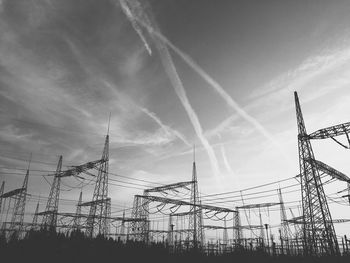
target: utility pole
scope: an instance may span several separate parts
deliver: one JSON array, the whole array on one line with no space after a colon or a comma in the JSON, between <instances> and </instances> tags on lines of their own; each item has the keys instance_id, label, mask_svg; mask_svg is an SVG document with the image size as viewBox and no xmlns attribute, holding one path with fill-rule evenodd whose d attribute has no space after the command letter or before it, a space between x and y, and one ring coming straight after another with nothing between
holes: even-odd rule
<instances>
[{"instance_id":1,"label":"utility pole","mask_svg":"<svg viewBox=\"0 0 350 263\"><path fill-rule=\"evenodd\" d=\"M298 132L298 139L299 161L301 180L301 188L303 215L304 222L303 226L304 254L314 256L322 254L335 255L339 255L339 249L337 239L327 201L323 188L323 185L317 168L314 162L309 162L309 160L314 160L314 153L306 130L297 92L294 92Z\"/></svg>"},{"instance_id":2,"label":"utility pole","mask_svg":"<svg viewBox=\"0 0 350 263\"><path fill-rule=\"evenodd\" d=\"M267 240L267 246L268 254L270 254L270 245L268 231L268 224L264 224L266 232Z\"/></svg>"}]
</instances>

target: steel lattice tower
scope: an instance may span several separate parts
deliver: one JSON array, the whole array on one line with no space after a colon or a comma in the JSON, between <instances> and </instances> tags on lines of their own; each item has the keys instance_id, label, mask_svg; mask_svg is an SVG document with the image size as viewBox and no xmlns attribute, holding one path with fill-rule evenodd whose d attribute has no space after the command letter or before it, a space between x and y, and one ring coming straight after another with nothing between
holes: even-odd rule
<instances>
[{"instance_id":1,"label":"steel lattice tower","mask_svg":"<svg viewBox=\"0 0 350 263\"><path fill-rule=\"evenodd\" d=\"M81 225L81 212L82 196L82 192L81 190L79 197L78 204L77 204L75 216L73 224L73 230L78 231L79 231L81 227L80 223Z\"/></svg>"},{"instance_id":2,"label":"steel lattice tower","mask_svg":"<svg viewBox=\"0 0 350 263\"><path fill-rule=\"evenodd\" d=\"M282 240L288 244L289 241L292 236L292 234L288 223L287 218L285 207L283 200L281 189L279 187L278 192L278 193L280 204L280 208L281 226L281 236Z\"/></svg>"},{"instance_id":3,"label":"steel lattice tower","mask_svg":"<svg viewBox=\"0 0 350 263\"><path fill-rule=\"evenodd\" d=\"M29 175L29 173L30 161L28 166L21 190L16 197L16 200L14 205L14 209L11 220L9 230L9 237L14 238L21 238L23 229L23 224L25 208L26 202L27 190Z\"/></svg>"},{"instance_id":4,"label":"steel lattice tower","mask_svg":"<svg viewBox=\"0 0 350 263\"><path fill-rule=\"evenodd\" d=\"M4 182L3 180L0 190L0 212L1 214L2 208L2 200L3 198L1 196L3 195L4 191L5 180Z\"/></svg>"},{"instance_id":5,"label":"steel lattice tower","mask_svg":"<svg viewBox=\"0 0 350 263\"><path fill-rule=\"evenodd\" d=\"M173 217L170 213L169 218L168 230L167 237L167 243L170 248L172 248L174 244L174 232L173 232L174 230Z\"/></svg>"},{"instance_id":6,"label":"steel lattice tower","mask_svg":"<svg viewBox=\"0 0 350 263\"><path fill-rule=\"evenodd\" d=\"M241 243L243 235L242 234L241 223L239 211L236 207L236 213L234 213L234 232L233 230L234 235L234 239L236 243L236 245L241 245Z\"/></svg>"},{"instance_id":7,"label":"steel lattice tower","mask_svg":"<svg viewBox=\"0 0 350 263\"><path fill-rule=\"evenodd\" d=\"M57 221L57 217L59 201L60 189L61 176L62 162L62 156L60 156L59 159L54 177L53 182L52 181L50 192L47 203L46 208L43 214L42 225L44 229L52 231L56 231Z\"/></svg>"},{"instance_id":8,"label":"steel lattice tower","mask_svg":"<svg viewBox=\"0 0 350 263\"><path fill-rule=\"evenodd\" d=\"M195 160L194 159L193 165L192 176L192 180L193 182L191 186L191 197L190 202L192 205L192 213L190 213L189 218L189 229L191 229L192 235L193 247L195 250L199 248L204 245L204 235L202 225L203 225L203 221L202 210L200 206L201 204L199 196L198 185Z\"/></svg>"},{"instance_id":9,"label":"steel lattice tower","mask_svg":"<svg viewBox=\"0 0 350 263\"><path fill-rule=\"evenodd\" d=\"M260 229L260 233L261 245L264 246L265 246L265 238L264 225L262 219L260 208L259 206L259 213Z\"/></svg>"},{"instance_id":10,"label":"steel lattice tower","mask_svg":"<svg viewBox=\"0 0 350 263\"><path fill-rule=\"evenodd\" d=\"M107 133L103 150L102 157L103 162L98 166L98 173L97 177L94 191L87 222L87 228L86 232L87 236L92 237L96 235L107 235L109 232L109 222L110 208L111 202L109 197L108 199L108 179L109 157L109 134Z\"/></svg>"},{"instance_id":11,"label":"steel lattice tower","mask_svg":"<svg viewBox=\"0 0 350 263\"><path fill-rule=\"evenodd\" d=\"M134 199L133 207L132 212L132 218L135 219L141 219L140 221L136 220L131 222L131 231L134 239L138 241L142 241L146 243L148 243L149 239L149 223L148 216L149 218L148 209L149 204L147 200L145 200L139 196L135 196Z\"/></svg>"},{"instance_id":12,"label":"steel lattice tower","mask_svg":"<svg viewBox=\"0 0 350 263\"><path fill-rule=\"evenodd\" d=\"M39 205L39 201L38 201L35 211L32 222L31 229L32 230L37 230L38 228L38 219Z\"/></svg>"},{"instance_id":13,"label":"steel lattice tower","mask_svg":"<svg viewBox=\"0 0 350 263\"><path fill-rule=\"evenodd\" d=\"M223 238L223 244L226 245L228 244L228 232L227 227L226 216L224 219L224 223Z\"/></svg>"},{"instance_id":14,"label":"steel lattice tower","mask_svg":"<svg viewBox=\"0 0 350 263\"><path fill-rule=\"evenodd\" d=\"M315 159L311 144L307 134L298 97L297 92L294 92L295 99L298 133L299 166L300 166L302 205L304 222L303 227L304 249L304 253L308 255L318 255L322 254L335 255L339 255L339 249L333 224L326 197L323 189L323 185L318 171L313 162L308 162L308 160Z\"/></svg>"}]
</instances>

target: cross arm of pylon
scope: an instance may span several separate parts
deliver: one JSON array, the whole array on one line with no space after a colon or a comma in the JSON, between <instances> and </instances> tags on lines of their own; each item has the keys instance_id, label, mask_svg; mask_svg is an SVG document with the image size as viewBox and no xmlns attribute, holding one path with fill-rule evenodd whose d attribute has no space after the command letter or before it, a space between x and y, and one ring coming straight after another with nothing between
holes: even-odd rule
<instances>
[{"instance_id":1,"label":"cross arm of pylon","mask_svg":"<svg viewBox=\"0 0 350 263\"><path fill-rule=\"evenodd\" d=\"M105 198L107 199L100 199L92 201L86 202L79 204L79 206L90 206L96 204L104 203L110 200L110 198Z\"/></svg>"},{"instance_id":2,"label":"cross arm of pylon","mask_svg":"<svg viewBox=\"0 0 350 263\"><path fill-rule=\"evenodd\" d=\"M194 181L185 181L187 182L182 182L166 185L152 188L144 190L145 193L154 192L161 192L171 190L178 188L185 188L185 187L194 183Z\"/></svg>"},{"instance_id":3,"label":"cross arm of pylon","mask_svg":"<svg viewBox=\"0 0 350 263\"><path fill-rule=\"evenodd\" d=\"M258 204L252 204L236 207L238 209L249 209L258 208L267 207L279 205L282 203L260 203Z\"/></svg>"},{"instance_id":4,"label":"cross arm of pylon","mask_svg":"<svg viewBox=\"0 0 350 263\"><path fill-rule=\"evenodd\" d=\"M349 136L350 130L350 122L346 122L348 123L345 123L329 127L318 130L312 133L307 136L308 139L325 139L330 138L332 139L343 147L349 149L350 149L350 140ZM335 139L334 137L341 136L341 135L345 135L347 139L348 143L349 146L347 146Z\"/></svg>"},{"instance_id":5,"label":"cross arm of pylon","mask_svg":"<svg viewBox=\"0 0 350 263\"><path fill-rule=\"evenodd\" d=\"M320 161L313 159L307 159L306 161L313 164L314 165L321 171L326 174L336 179L350 183L350 178L346 175L332 167Z\"/></svg>"},{"instance_id":6,"label":"cross arm of pylon","mask_svg":"<svg viewBox=\"0 0 350 263\"><path fill-rule=\"evenodd\" d=\"M0 196L0 198L6 198L11 197L17 195L25 190L25 188L17 188L19 189L15 189L5 193Z\"/></svg>"},{"instance_id":7,"label":"cross arm of pylon","mask_svg":"<svg viewBox=\"0 0 350 263\"><path fill-rule=\"evenodd\" d=\"M104 216L98 217L100 216L96 216L96 218L102 218L109 219L112 221L116 221L133 222L146 221L146 219L142 218L134 218L120 217ZM69 217L74 218L78 217L85 218L89 218L89 215L87 214L83 214L77 215L74 213L58 213L56 214L64 218L65 217Z\"/></svg>"},{"instance_id":8,"label":"cross arm of pylon","mask_svg":"<svg viewBox=\"0 0 350 263\"><path fill-rule=\"evenodd\" d=\"M58 175L59 177L63 177L78 176L79 174L95 168L100 164L101 164L107 161L103 159L98 160L92 161L76 166L70 166L73 167L67 170L63 171L61 171ZM83 177L82 179L84 179Z\"/></svg>"},{"instance_id":9,"label":"cross arm of pylon","mask_svg":"<svg viewBox=\"0 0 350 263\"><path fill-rule=\"evenodd\" d=\"M202 209L219 212L230 212L237 213L237 211L235 210L229 209L227 208L214 206L201 204L194 204L190 202L174 199L166 198L157 196L139 195L135 195L135 197L142 198L150 201L163 203L164 204L174 204L179 205L194 206L198 207Z\"/></svg>"}]
</instances>

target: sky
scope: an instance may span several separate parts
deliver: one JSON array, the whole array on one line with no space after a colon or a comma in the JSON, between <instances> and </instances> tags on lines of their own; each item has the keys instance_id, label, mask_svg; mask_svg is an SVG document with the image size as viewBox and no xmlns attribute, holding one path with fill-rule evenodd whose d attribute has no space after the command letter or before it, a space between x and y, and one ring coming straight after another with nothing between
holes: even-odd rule
<instances>
[{"instance_id":1,"label":"sky","mask_svg":"<svg viewBox=\"0 0 350 263\"><path fill-rule=\"evenodd\" d=\"M131 206L133 194L141 194L144 187L190 180L195 144L198 178L200 191L205 194L233 191L294 176L299 173L296 122L293 91L298 92L308 132L349 121L350 77L350 1L265 1L151 0L139 2L134 0L39 0L0 0L0 178L6 182L5 191L20 187L31 152L32 160L28 191L37 196L48 197L50 178L46 182L42 175L55 170L59 156L63 155L63 167L80 164L101 158L110 112L110 172L124 176L111 178L130 183L116 182L108 188L115 209ZM350 170L346 151L331 141L314 141L313 145L316 158L347 174ZM81 183L74 179L66 179L62 184L61 198L78 200ZM347 218L349 213L336 206L334 212L337 218ZM84 188L83 200L91 200L92 185ZM346 185L338 183L329 193L344 189ZM296 193L290 200L301 199Z\"/></svg>"}]
</instances>

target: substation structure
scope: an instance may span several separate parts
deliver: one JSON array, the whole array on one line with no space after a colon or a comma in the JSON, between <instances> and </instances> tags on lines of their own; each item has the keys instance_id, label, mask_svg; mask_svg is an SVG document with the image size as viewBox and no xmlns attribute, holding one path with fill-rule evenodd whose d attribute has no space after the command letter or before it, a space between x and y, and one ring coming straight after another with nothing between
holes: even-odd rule
<instances>
[{"instance_id":1,"label":"substation structure","mask_svg":"<svg viewBox=\"0 0 350 263\"><path fill-rule=\"evenodd\" d=\"M79 232L90 238L101 236L117 239L122 242L141 242L145 244L162 243L174 253L191 250L207 253L226 253L238 250L261 250L271 254L281 254L315 256L327 255L332 256L349 253L349 241L346 236L340 237L336 235L334 223L349 223L350 219L333 219L329 206L329 200L323 186L331 180L346 184L347 194L342 196L350 204L350 180L348 176L323 162L316 159L312 148L311 141L330 139L345 149L350 149L350 122L321 129L309 134L306 130L297 92L294 95L298 133L299 174L292 178L299 182L301 197L301 210L296 217L293 211L286 208L281 189L277 188L274 193L277 200L273 202L245 203L243 192L240 190L240 206L236 200L225 206L218 206L223 193L204 195L199 191L195 159L193 163L191 180L145 189L141 195L134 195L133 205L129 210L128 217L124 211L122 216L112 216L111 207L111 199L108 194L109 178L109 134L106 135L101 159L70 167L66 170L62 170L63 156L59 157L55 173L46 176L51 179L50 190L45 209L40 212L39 201L32 213L33 219L25 223L25 212L27 197L31 196L27 191L30 172L30 161L21 187L5 192L5 182L2 182L0 190L1 234L7 239L21 239L30 231L43 231L68 233ZM59 211L61 181L70 176L84 180L88 177L95 183L91 201L83 202L81 190L75 206L76 212L65 212ZM279 223L275 225L265 223L262 218L262 211L275 208L280 212ZM272 228L278 229L277 234L272 234ZM252 224L251 215L255 215L255 222ZM340 141L341 136L345 138L345 142Z\"/></svg>"}]
</instances>

